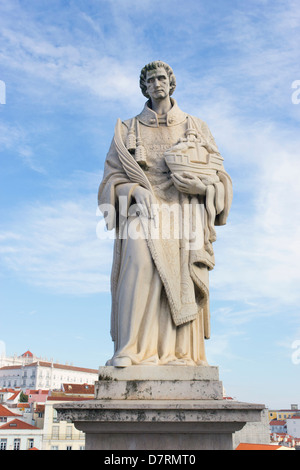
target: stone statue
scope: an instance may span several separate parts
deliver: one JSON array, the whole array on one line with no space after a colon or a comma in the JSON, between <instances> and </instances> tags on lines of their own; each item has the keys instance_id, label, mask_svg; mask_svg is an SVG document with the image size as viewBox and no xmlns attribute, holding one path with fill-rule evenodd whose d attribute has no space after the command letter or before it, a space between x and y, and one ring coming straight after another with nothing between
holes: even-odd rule
<instances>
[{"instance_id":1,"label":"stone statue","mask_svg":"<svg viewBox=\"0 0 300 470\"><path fill-rule=\"evenodd\" d=\"M170 66L159 60L145 66L141 71L140 84L142 92L148 99L141 113L135 117L123 122L117 121L114 137L106 159L103 179L99 189L99 206L104 215L108 230L115 229L115 241L111 283L112 296L111 333L114 344L114 355L106 365L124 367L134 365L208 365L205 353L204 341L210 337L209 280L208 274L214 267L215 262L212 244L216 239L215 225L225 225L232 201L232 188L231 179L224 169L223 160L208 127L205 122L182 111L171 96L176 86L176 79Z\"/></svg>"}]
</instances>

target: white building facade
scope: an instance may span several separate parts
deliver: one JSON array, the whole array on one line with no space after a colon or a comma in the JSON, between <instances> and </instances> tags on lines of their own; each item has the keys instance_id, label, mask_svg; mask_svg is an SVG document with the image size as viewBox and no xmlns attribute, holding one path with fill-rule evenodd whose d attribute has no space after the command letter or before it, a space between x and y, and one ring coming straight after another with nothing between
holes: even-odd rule
<instances>
[{"instance_id":1,"label":"white building facade","mask_svg":"<svg viewBox=\"0 0 300 470\"><path fill-rule=\"evenodd\" d=\"M92 384L98 379L98 371L94 369L81 368L69 365L64 365L51 362L39 361L23 365L5 366L0 369L0 388L20 388L25 391L27 389L38 389L51 390L60 389L63 383L75 383L79 384L83 383Z\"/></svg>"},{"instance_id":2,"label":"white building facade","mask_svg":"<svg viewBox=\"0 0 300 470\"><path fill-rule=\"evenodd\" d=\"M43 441L42 450L84 450L85 446L85 434L82 432L76 429L73 423L65 421L59 421L57 418L57 412L54 408L53 405L59 402L69 402L71 398L63 398L59 397L55 398L48 397L47 401L45 404L45 409L43 431Z\"/></svg>"},{"instance_id":3,"label":"white building facade","mask_svg":"<svg viewBox=\"0 0 300 470\"><path fill-rule=\"evenodd\" d=\"M43 430L34 427L29 425L28 424L17 419L15 419L6 424L0 426L0 450L27 450L35 448L40 450L42 449L43 435Z\"/></svg>"},{"instance_id":4,"label":"white building facade","mask_svg":"<svg viewBox=\"0 0 300 470\"><path fill-rule=\"evenodd\" d=\"M293 416L293 417L286 419L287 431L287 433L295 438L300 438L300 416Z\"/></svg>"},{"instance_id":5,"label":"white building facade","mask_svg":"<svg viewBox=\"0 0 300 470\"><path fill-rule=\"evenodd\" d=\"M42 358L39 358L33 354L32 354L29 350L24 353L18 357L15 353L13 356L6 356L6 355L3 350L0 356L0 367L22 365L28 364L34 362Z\"/></svg>"}]
</instances>

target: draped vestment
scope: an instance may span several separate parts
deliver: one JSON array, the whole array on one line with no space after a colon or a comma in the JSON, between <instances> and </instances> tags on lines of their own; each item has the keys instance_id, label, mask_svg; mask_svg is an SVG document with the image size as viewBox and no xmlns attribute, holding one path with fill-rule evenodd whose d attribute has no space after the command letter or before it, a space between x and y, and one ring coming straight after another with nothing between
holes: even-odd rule
<instances>
[{"instance_id":1,"label":"draped vestment","mask_svg":"<svg viewBox=\"0 0 300 470\"><path fill-rule=\"evenodd\" d=\"M114 358L128 357L133 364L177 364L200 365L206 363L204 339L210 337L209 289L208 274L213 268L215 263L212 245L216 238L214 225L225 225L232 199L231 181L223 166L222 159L206 123L181 111L172 98L172 107L163 120L146 104L141 114L130 120L118 123L112 143L106 159L103 178L99 190L99 205L109 230L115 229L115 241L111 283L112 296L111 333L115 346L115 353L109 364L114 365ZM215 180L207 189L206 196L190 196L175 189L165 158L165 152L186 137L188 122L192 122L196 132L211 157L216 161ZM155 218L150 220L143 218L140 212L135 209L135 201L132 194L138 184L152 192L157 206ZM140 166L137 161L138 146L142 146L146 159L146 166ZM136 139L136 151L128 152L128 135Z\"/></svg>"}]
</instances>

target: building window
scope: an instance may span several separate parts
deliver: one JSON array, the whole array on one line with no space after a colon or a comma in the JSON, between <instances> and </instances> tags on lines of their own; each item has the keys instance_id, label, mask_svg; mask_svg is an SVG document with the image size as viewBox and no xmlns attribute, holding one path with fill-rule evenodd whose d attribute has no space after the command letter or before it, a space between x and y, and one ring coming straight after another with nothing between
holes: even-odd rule
<instances>
[{"instance_id":1,"label":"building window","mask_svg":"<svg viewBox=\"0 0 300 470\"><path fill-rule=\"evenodd\" d=\"M58 446L51 446L51 450L58 451L59 450Z\"/></svg>"},{"instance_id":2,"label":"building window","mask_svg":"<svg viewBox=\"0 0 300 470\"><path fill-rule=\"evenodd\" d=\"M14 450L20 450L20 448L21 440L19 439L14 439Z\"/></svg>"},{"instance_id":3,"label":"building window","mask_svg":"<svg viewBox=\"0 0 300 470\"><path fill-rule=\"evenodd\" d=\"M52 429L52 438L54 439L58 439L59 437L59 426L53 426Z\"/></svg>"},{"instance_id":4,"label":"building window","mask_svg":"<svg viewBox=\"0 0 300 470\"><path fill-rule=\"evenodd\" d=\"M29 438L27 443L27 447L28 449L32 449L34 446L34 439L30 438Z\"/></svg>"},{"instance_id":5,"label":"building window","mask_svg":"<svg viewBox=\"0 0 300 470\"><path fill-rule=\"evenodd\" d=\"M72 426L67 426L66 433L66 438L68 439L72 439Z\"/></svg>"},{"instance_id":6,"label":"building window","mask_svg":"<svg viewBox=\"0 0 300 470\"><path fill-rule=\"evenodd\" d=\"M72 446L68 446L67 445L66 450L72 450Z\"/></svg>"},{"instance_id":7,"label":"building window","mask_svg":"<svg viewBox=\"0 0 300 470\"><path fill-rule=\"evenodd\" d=\"M7 439L1 439L0 442L0 450L6 450L7 444Z\"/></svg>"},{"instance_id":8,"label":"building window","mask_svg":"<svg viewBox=\"0 0 300 470\"><path fill-rule=\"evenodd\" d=\"M53 421L54 423L59 422L58 418L57 417L57 410L55 409L53 409Z\"/></svg>"}]
</instances>

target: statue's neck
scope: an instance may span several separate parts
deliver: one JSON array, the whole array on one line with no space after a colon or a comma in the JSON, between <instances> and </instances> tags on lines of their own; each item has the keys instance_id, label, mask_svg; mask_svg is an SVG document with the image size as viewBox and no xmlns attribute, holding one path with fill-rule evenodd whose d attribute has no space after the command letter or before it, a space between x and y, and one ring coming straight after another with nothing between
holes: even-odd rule
<instances>
[{"instance_id":1,"label":"statue's neck","mask_svg":"<svg viewBox=\"0 0 300 470\"><path fill-rule=\"evenodd\" d=\"M170 111L172 107L172 104L169 96L162 100L155 100L151 99L150 101L150 105L151 109L159 115L164 115Z\"/></svg>"}]
</instances>

